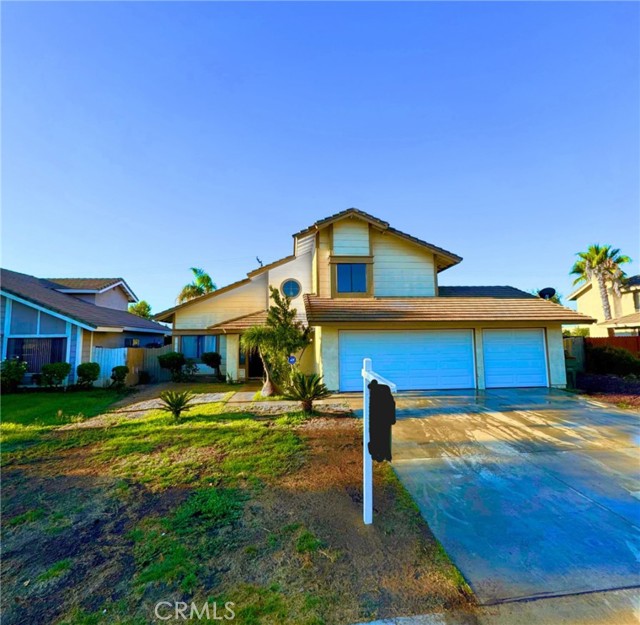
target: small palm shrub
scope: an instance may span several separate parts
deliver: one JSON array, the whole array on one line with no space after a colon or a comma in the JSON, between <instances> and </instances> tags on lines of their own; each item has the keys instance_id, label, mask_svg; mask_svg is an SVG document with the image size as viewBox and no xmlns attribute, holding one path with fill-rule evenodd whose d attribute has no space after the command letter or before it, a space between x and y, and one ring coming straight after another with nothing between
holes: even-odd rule
<instances>
[{"instance_id":1,"label":"small palm shrub","mask_svg":"<svg viewBox=\"0 0 640 625\"><path fill-rule=\"evenodd\" d=\"M189 391L172 391L168 390L160 393L160 399L162 403L161 410L171 413L176 421L179 421L182 413L193 406L194 395Z\"/></svg>"},{"instance_id":2,"label":"small palm shrub","mask_svg":"<svg viewBox=\"0 0 640 625\"><path fill-rule=\"evenodd\" d=\"M12 358L3 361L0 367L0 387L3 393L16 391L28 369L28 362L16 358Z\"/></svg>"},{"instance_id":3,"label":"small palm shrub","mask_svg":"<svg viewBox=\"0 0 640 625\"><path fill-rule=\"evenodd\" d=\"M321 376L317 374L307 375L295 370L292 375L290 383L285 393L285 398L300 401L304 412L308 414L312 412L313 408L313 401L327 397L331 394L323 382Z\"/></svg>"},{"instance_id":4,"label":"small palm shrub","mask_svg":"<svg viewBox=\"0 0 640 625\"><path fill-rule=\"evenodd\" d=\"M40 377L38 379L38 384L47 387L57 387L61 385L67 377L71 371L71 364L64 362L57 362L55 363L49 363L42 366Z\"/></svg>"},{"instance_id":5,"label":"small palm shrub","mask_svg":"<svg viewBox=\"0 0 640 625\"><path fill-rule=\"evenodd\" d=\"M99 378L100 372L100 364L93 362L86 362L77 366L78 385L85 387L92 387L94 382Z\"/></svg>"},{"instance_id":6,"label":"small palm shrub","mask_svg":"<svg viewBox=\"0 0 640 625\"><path fill-rule=\"evenodd\" d=\"M161 368L166 369L170 372L172 381L179 382L182 380L182 371L183 367L186 363L186 359L183 353L173 351L163 355L158 356L158 361Z\"/></svg>"},{"instance_id":7,"label":"small palm shrub","mask_svg":"<svg viewBox=\"0 0 640 625\"><path fill-rule=\"evenodd\" d=\"M123 365L121 366L117 366L112 369L111 379L112 381L111 385L115 388L120 389L125 386L125 381L126 377L129 373L129 367Z\"/></svg>"}]
</instances>

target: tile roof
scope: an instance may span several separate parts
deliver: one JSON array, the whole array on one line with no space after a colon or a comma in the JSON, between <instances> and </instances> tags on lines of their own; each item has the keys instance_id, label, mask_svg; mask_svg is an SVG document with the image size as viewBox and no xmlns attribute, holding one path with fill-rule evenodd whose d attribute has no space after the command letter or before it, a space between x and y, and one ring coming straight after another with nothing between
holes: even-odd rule
<instances>
[{"instance_id":1,"label":"tile roof","mask_svg":"<svg viewBox=\"0 0 640 625\"><path fill-rule=\"evenodd\" d=\"M101 290L119 282L124 282L123 278L47 278L46 280L67 289L90 290Z\"/></svg>"},{"instance_id":2,"label":"tile roof","mask_svg":"<svg viewBox=\"0 0 640 625\"><path fill-rule=\"evenodd\" d=\"M8 293L94 328L102 327L117 328L130 328L140 330L150 330L163 333L170 333L169 329L159 324L124 311L97 306L56 290L57 284L48 280L8 270L3 268L0 272L0 286L2 290Z\"/></svg>"},{"instance_id":3,"label":"tile roof","mask_svg":"<svg viewBox=\"0 0 640 625\"><path fill-rule=\"evenodd\" d=\"M356 208L349 208L317 221L310 226L294 234L293 237L299 237L343 218L351 216L358 217L376 226L385 232L388 232L417 244L426 248L438 255L445 261L438 264L439 269L445 269L461 262L463 258L458 255L394 228L390 226L388 222L382 220L366 212Z\"/></svg>"},{"instance_id":4,"label":"tile roof","mask_svg":"<svg viewBox=\"0 0 640 625\"><path fill-rule=\"evenodd\" d=\"M320 325L328 323L353 322L412 322L485 321L527 321L577 323L591 323L596 320L559 305L536 297L524 294L528 296L506 297L502 296L492 297L480 296L462 297L456 296L409 298L356 298L323 298L313 295L304 295L305 306L310 325Z\"/></svg>"},{"instance_id":5,"label":"tile roof","mask_svg":"<svg viewBox=\"0 0 640 625\"><path fill-rule=\"evenodd\" d=\"M636 312L634 313L599 323L598 325L613 327L619 327L640 328L640 312Z\"/></svg>"},{"instance_id":6,"label":"tile roof","mask_svg":"<svg viewBox=\"0 0 640 625\"><path fill-rule=\"evenodd\" d=\"M247 329L256 325L264 325L267 318L267 311L265 310L230 319L225 321L208 327L207 329L220 332L221 333L239 333Z\"/></svg>"}]
</instances>

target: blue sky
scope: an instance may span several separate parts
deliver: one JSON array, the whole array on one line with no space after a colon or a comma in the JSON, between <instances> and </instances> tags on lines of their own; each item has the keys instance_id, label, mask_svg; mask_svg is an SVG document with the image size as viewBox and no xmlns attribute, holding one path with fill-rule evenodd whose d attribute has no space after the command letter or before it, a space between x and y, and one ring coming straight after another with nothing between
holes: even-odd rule
<instances>
[{"instance_id":1,"label":"blue sky","mask_svg":"<svg viewBox=\"0 0 640 625\"><path fill-rule=\"evenodd\" d=\"M221 287L256 267L256 254L266 263L291 253L291 234L330 214L354 206L386 220L398 228L463 256L463 263L441 274L441 284L508 284L527 289L552 285L565 295L572 289L568 272L576 252L593 242L613 243L635 259L628 272L638 273L640 253L639 5L635 3L49 3L2 3L2 265L39 276L122 276L156 311L171 306L192 265L205 267Z\"/></svg>"}]
</instances>

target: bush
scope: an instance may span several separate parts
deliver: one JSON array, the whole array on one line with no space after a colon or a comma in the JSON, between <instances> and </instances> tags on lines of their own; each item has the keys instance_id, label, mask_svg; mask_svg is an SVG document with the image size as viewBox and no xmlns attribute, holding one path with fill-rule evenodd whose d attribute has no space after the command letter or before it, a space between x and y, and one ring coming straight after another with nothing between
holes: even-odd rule
<instances>
[{"instance_id":1,"label":"bush","mask_svg":"<svg viewBox=\"0 0 640 625\"><path fill-rule=\"evenodd\" d=\"M71 371L71 367L70 363L62 362L55 363L50 363L42 366L41 373L38 383L39 385L47 387L56 387L62 385L62 384Z\"/></svg>"},{"instance_id":2,"label":"bush","mask_svg":"<svg viewBox=\"0 0 640 625\"><path fill-rule=\"evenodd\" d=\"M93 362L86 362L77 366L78 385L87 387L91 387L95 381L99 378L100 372L100 364Z\"/></svg>"},{"instance_id":3,"label":"bush","mask_svg":"<svg viewBox=\"0 0 640 625\"><path fill-rule=\"evenodd\" d=\"M177 382L182 381L182 369L186 362L184 354L174 351L157 357L161 368L169 370L171 374L172 381Z\"/></svg>"},{"instance_id":4,"label":"bush","mask_svg":"<svg viewBox=\"0 0 640 625\"><path fill-rule=\"evenodd\" d=\"M206 352L201 355L201 359L204 364L214 369L219 380L221 378L220 369L222 358L220 354L216 352Z\"/></svg>"},{"instance_id":5,"label":"bush","mask_svg":"<svg viewBox=\"0 0 640 625\"><path fill-rule=\"evenodd\" d=\"M15 392L18 386L21 382L28 369L28 363L15 357L14 359L8 359L3 361L0 368L0 387L3 392Z\"/></svg>"},{"instance_id":6,"label":"bush","mask_svg":"<svg viewBox=\"0 0 640 625\"><path fill-rule=\"evenodd\" d=\"M162 402L161 410L171 413L176 421L179 420L182 412L187 410L193 406L194 395L189 391L178 392L176 391L164 391L160 393L160 398Z\"/></svg>"},{"instance_id":7,"label":"bush","mask_svg":"<svg viewBox=\"0 0 640 625\"><path fill-rule=\"evenodd\" d=\"M195 360L193 359L186 359L184 366L183 366L180 379L183 381L193 381L199 369Z\"/></svg>"},{"instance_id":8,"label":"bush","mask_svg":"<svg viewBox=\"0 0 640 625\"><path fill-rule=\"evenodd\" d=\"M112 386L116 388L124 388L126 376L129 374L129 367L123 365L121 366L117 366L112 369L111 379L112 381Z\"/></svg>"},{"instance_id":9,"label":"bush","mask_svg":"<svg viewBox=\"0 0 640 625\"><path fill-rule=\"evenodd\" d=\"M290 384L285 393L285 398L301 401L304 413L311 413L313 408L313 401L319 399L325 398L331 394L330 392L322 381L322 377L317 374L306 375L296 370L292 375Z\"/></svg>"},{"instance_id":10,"label":"bush","mask_svg":"<svg viewBox=\"0 0 640 625\"><path fill-rule=\"evenodd\" d=\"M640 359L627 350L606 345L602 347L589 347L586 352L587 358L587 372L597 374L607 374L623 376L631 374L636 375L640 375Z\"/></svg>"}]
</instances>

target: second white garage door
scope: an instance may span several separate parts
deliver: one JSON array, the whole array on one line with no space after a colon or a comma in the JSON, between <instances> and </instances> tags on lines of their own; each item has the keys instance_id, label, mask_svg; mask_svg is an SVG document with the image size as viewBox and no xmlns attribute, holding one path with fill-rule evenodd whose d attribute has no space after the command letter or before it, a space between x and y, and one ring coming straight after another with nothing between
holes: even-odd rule
<instances>
[{"instance_id":1,"label":"second white garage door","mask_svg":"<svg viewBox=\"0 0 640 625\"><path fill-rule=\"evenodd\" d=\"M362 391L361 371L363 358L372 358L374 370L396 384L399 390L448 389L475 388L475 375L473 336L472 330L445 330L441 331L339 331L339 374L341 391Z\"/></svg>"},{"instance_id":2,"label":"second white garage door","mask_svg":"<svg viewBox=\"0 0 640 625\"><path fill-rule=\"evenodd\" d=\"M483 345L485 380L486 388L523 387L544 387L548 386L547 377L547 362L543 329L515 329L511 330L483 330Z\"/></svg>"}]
</instances>

